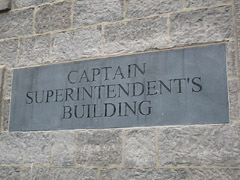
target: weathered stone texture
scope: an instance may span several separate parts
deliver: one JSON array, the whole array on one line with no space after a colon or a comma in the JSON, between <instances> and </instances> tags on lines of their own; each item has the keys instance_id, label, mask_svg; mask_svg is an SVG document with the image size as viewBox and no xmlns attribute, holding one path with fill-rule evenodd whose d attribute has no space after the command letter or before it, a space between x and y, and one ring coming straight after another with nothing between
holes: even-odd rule
<instances>
[{"instance_id":1,"label":"weathered stone texture","mask_svg":"<svg viewBox=\"0 0 240 180\"><path fill-rule=\"evenodd\" d=\"M193 8L194 7L208 6L218 4L224 3L228 3L232 1L230 0L186 0L187 7Z\"/></svg>"},{"instance_id":2,"label":"weathered stone texture","mask_svg":"<svg viewBox=\"0 0 240 180\"><path fill-rule=\"evenodd\" d=\"M238 56L239 54L238 59L238 71L240 68L240 1L238 0L234 0L235 9L236 17L236 23L235 21L237 30L238 44Z\"/></svg>"},{"instance_id":3,"label":"weathered stone texture","mask_svg":"<svg viewBox=\"0 0 240 180\"><path fill-rule=\"evenodd\" d=\"M4 79L5 83L4 95L5 97L9 97L11 96L11 92L12 84L13 73L12 69L6 69L5 74L5 81Z\"/></svg>"},{"instance_id":4,"label":"weathered stone texture","mask_svg":"<svg viewBox=\"0 0 240 180\"><path fill-rule=\"evenodd\" d=\"M18 65L22 66L26 66L30 65L39 64L46 62L48 62L49 58L50 40L50 35L48 34L46 35L37 36L26 38L24 38L20 39L20 48L19 52Z\"/></svg>"},{"instance_id":5,"label":"weathered stone texture","mask_svg":"<svg viewBox=\"0 0 240 180\"><path fill-rule=\"evenodd\" d=\"M229 41L231 42L226 43L226 50L227 66L227 75L230 76L236 76L237 74L237 67L236 63L237 65L235 54L235 45L234 41Z\"/></svg>"},{"instance_id":6,"label":"weathered stone texture","mask_svg":"<svg viewBox=\"0 0 240 180\"><path fill-rule=\"evenodd\" d=\"M156 165L156 161L155 142L155 130L153 129L133 129L135 130L130 130L126 131L125 140L125 147L124 151L125 163L126 166L135 167L151 167Z\"/></svg>"},{"instance_id":7,"label":"weathered stone texture","mask_svg":"<svg viewBox=\"0 0 240 180\"><path fill-rule=\"evenodd\" d=\"M2 95L2 90L4 82L4 76L5 70L5 66L0 66L0 95ZM1 100L1 96L0 98Z\"/></svg>"},{"instance_id":8,"label":"weathered stone texture","mask_svg":"<svg viewBox=\"0 0 240 180\"><path fill-rule=\"evenodd\" d=\"M8 41L4 41L0 42L0 65L4 65L8 67L14 67L16 64L17 53L18 45L18 40L6 40Z\"/></svg>"},{"instance_id":9,"label":"weathered stone texture","mask_svg":"<svg viewBox=\"0 0 240 180\"><path fill-rule=\"evenodd\" d=\"M36 16L36 25L35 23L36 32L39 33L55 30L69 28L71 24L70 15L71 17L71 2L70 2L65 1L50 5L45 5L41 6L37 9Z\"/></svg>"},{"instance_id":10,"label":"weathered stone texture","mask_svg":"<svg viewBox=\"0 0 240 180\"><path fill-rule=\"evenodd\" d=\"M236 17L236 23L235 21L237 28L237 35L239 39L240 37L240 1L238 0L234 0L235 9ZM239 46L240 48L240 45Z\"/></svg>"},{"instance_id":11,"label":"weathered stone texture","mask_svg":"<svg viewBox=\"0 0 240 180\"><path fill-rule=\"evenodd\" d=\"M90 169L84 168L86 169L78 168L56 168L38 167L25 167L27 168L23 168L22 176L22 180L97 180L97 170Z\"/></svg>"},{"instance_id":12,"label":"weathered stone texture","mask_svg":"<svg viewBox=\"0 0 240 180\"><path fill-rule=\"evenodd\" d=\"M183 1L181 0L146 0L142 1L136 0L127 0L127 7L126 16L130 18L133 17L142 17L154 14L158 14L163 13L174 11L183 8Z\"/></svg>"},{"instance_id":13,"label":"weathered stone texture","mask_svg":"<svg viewBox=\"0 0 240 180\"><path fill-rule=\"evenodd\" d=\"M0 3L0 12L3 11L11 9L11 0L1 0Z\"/></svg>"},{"instance_id":14,"label":"weathered stone texture","mask_svg":"<svg viewBox=\"0 0 240 180\"><path fill-rule=\"evenodd\" d=\"M108 169L106 170L102 170L101 173L101 180L131 180L129 179L134 180L185 180L187 172L183 169L148 169L144 170L136 169Z\"/></svg>"},{"instance_id":15,"label":"weathered stone texture","mask_svg":"<svg viewBox=\"0 0 240 180\"><path fill-rule=\"evenodd\" d=\"M73 19L74 26L82 26L96 23L113 21L120 20L123 18L123 1L121 0L94 0L88 1L90 0L75 0L74 3L74 21Z\"/></svg>"},{"instance_id":16,"label":"weathered stone texture","mask_svg":"<svg viewBox=\"0 0 240 180\"><path fill-rule=\"evenodd\" d=\"M101 29L99 25L98 27L96 27L80 29L73 31L69 31L62 33L58 33L54 35L53 40L53 48L52 57L54 60L73 59L84 57L98 56L101 52Z\"/></svg>"},{"instance_id":17,"label":"weathered stone texture","mask_svg":"<svg viewBox=\"0 0 240 180\"><path fill-rule=\"evenodd\" d=\"M12 167L0 166L0 179L3 180L20 180L20 168L18 167Z\"/></svg>"},{"instance_id":18,"label":"weathered stone texture","mask_svg":"<svg viewBox=\"0 0 240 180\"><path fill-rule=\"evenodd\" d=\"M13 0L14 2L14 8L19 8L31 6L39 5L43 3L52 2L56 1L54 0Z\"/></svg>"},{"instance_id":19,"label":"weathered stone texture","mask_svg":"<svg viewBox=\"0 0 240 180\"><path fill-rule=\"evenodd\" d=\"M109 54L110 53L138 51L157 48L164 47L168 44L167 39L167 22L166 18L158 17L153 17L155 18L150 18L138 20L129 21L121 23L115 23L110 25L106 25L104 30L105 44L105 53Z\"/></svg>"},{"instance_id":20,"label":"weathered stone texture","mask_svg":"<svg viewBox=\"0 0 240 180\"><path fill-rule=\"evenodd\" d=\"M39 164L48 163L49 153L50 149L49 140L49 135L46 133L8 133L10 134L2 133L4 134L0 134L0 164L5 164L32 163Z\"/></svg>"},{"instance_id":21,"label":"weathered stone texture","mask_svg":"<svg viewBox=\"0 0 240 180\"><path fill-rule=\"evenodd\" d=\"M2 108L3 101L2 103L3 97L3 92L4 78L5 69L4 66L0 66L0 132L2 129L2 124L3 126L2 121L3 107Z\"/></svg>"},{"instance_id":22,"label":"weathered stone texture","mask_svg":"<svg viewBox=\"0 0 240 180\"><path fill-rule=\"evenodd\" d=\"M195 43L199 43L215 41L220 41L233 36L232 17L232 9L228 5L224 7L220 7L207 9L203 9L194 11L179 13L172 14L170 18L171 24L170 36L171 42L175 45Z\"/></svg>"},{"instance_id":23,"label":"weathered stone texture","mask_svg":"<svg viewBox=\"0 0 240 180\"><path fill-rule=\"evenodd\" d=\"M234 126L222 125L224 126L195 126L179 128L160 128L159 135L159 160L161 165L167 165L171 164L176 165L203 165L201 166L208 165L231 166L236 166L240 165L240 127L236 125Z\"/></svg>"},{"instance_id":24,"label":"weathered stone texture","mask_svg":"<svg viewBox=\"0 0 240 180\"><path fill-rule=\"evenodd\" d=\"M238 80L232 80L228 82L229 99L229 105L230 119L239 119L239 107L238 103L239 97L238 98L239 87Z\"/></svg>"},{"instance_id":25,"label":"weathered stone texture","mask_svg":"<svg viewBox=\"0 0 240 180\"><path fill-rule=\"evenodd\" d=\"M7 131L8 131L9 127L10 113L10 99L6 99L4 100L3 101L3 108L2 106L3 112L3 119L2 126L2 130Z\"/></svg>"},{"instance_id":26,"label":"weathered stone texture","mask_svg":"<svg viewBox=\"0 0 240 180\"><path fill-rule=\"evenodd\" d=\"M1 12L0 19L0 38L7 38L19 36L28 34L32 34L33 30L33 9L31 8L29 9L28 9L20 11L16 11L12 12L13 11L2 13Z\"/></svg>"},{"instance_id":27,"label":"weathered stone texture","mask_svg":"<svg viewBox=\"0 0 240 180\"><path fill-rule=\"evenodd\" d=\"M240 75L240 32L239 32L238 45L238 72Z\"/></svg>"},{"instance_id":28,"label":"weathered stone texture","mask_svg":"<svg viewBox=\"0 0 240 180\"><path fill-rule=\"evenodd\" d=\"M189 180L239 180L240 178L240 169L233 169L226 168L222 169L190 169L189 174Z\"/></svg>"},{"instance_id":29,"label":"weathered stone texture","mask_svg":"<svg viewBox=\"0 0 240 180\"><path fill-rule=\"evenodd\" d=\"M234 0L235 11L236 15L236 22L238 33L240 32L240 1L238 0ZM240 37L240 34L237 35Z\"/></svg>"},{"instance_id":30,"label":"weathered stone texture","mask_svg":"<svg viewBox=\"0 0 240 180\"><path fill-rule=\"evenodd\" d=\"M121 154L122 150L121 137L121 131L119 130L97 130L95 131L86 131L80 132L78 133L77 142L77 163L84 165L102 166L106 166L111 165L120 164L122 159Z\"/></svg>"},{"instance_id":31,"label":"weathered stone texture","mask_svg":"<svg viewBox=\"0 0 240 180\"><path fill-rule=\"evenodd\" d=\"M0 66L0 94L2 94L2 89L4 80L5 66Z\"/></svg>"},{"instance_id":32,"label":"weathered stone texture","mask_svg":"<svg viewBox=\"0 0 240 180\"><path fill-rule=\"evenodd\" d=\"M76 133L68 131L70 132L56 132L52 134L52 146L51 150L52 162L54 165L65 166L73 165L76 163L74 162L75 156L75 134Z\"/></svg>"}]
</instances>

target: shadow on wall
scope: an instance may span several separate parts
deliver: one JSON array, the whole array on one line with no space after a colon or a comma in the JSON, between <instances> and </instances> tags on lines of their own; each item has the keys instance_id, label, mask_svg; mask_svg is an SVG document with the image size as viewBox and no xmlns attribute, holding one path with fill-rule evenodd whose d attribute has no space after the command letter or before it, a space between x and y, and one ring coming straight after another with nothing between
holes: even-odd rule
<instances>
[{"instance_id":1,"label":"shadow on wall","mask_svg":"<svg viewBox=\"0 0 240 180\"><path fill-rule=\"evenodd\" d=\"M0 12L7 11L11 9L11 0L1 0L0 3Z\"/></svg>"}]
</instances>

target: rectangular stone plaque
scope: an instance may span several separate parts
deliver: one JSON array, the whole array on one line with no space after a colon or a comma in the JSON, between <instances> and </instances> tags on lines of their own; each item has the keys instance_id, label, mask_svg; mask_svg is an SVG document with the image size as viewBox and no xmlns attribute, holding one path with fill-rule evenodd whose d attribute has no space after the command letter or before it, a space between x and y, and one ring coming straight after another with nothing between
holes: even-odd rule
<instances>
[{"instance_id":1,"label":"rectangular stone plaque","mask_svg":"<svg viewBox=\"0 0 240 180\"><path fill-rule=\"evenodd\" d=\"M205 124L229 123L226 63L225 46L221 44L207 46L148 53L125 56L66 63L36 67L17 69L14 70L11 106L10 131L28 130L80 129L91 128L111 128L145 126L172 125Z\"/></svg>"}]
</instances>

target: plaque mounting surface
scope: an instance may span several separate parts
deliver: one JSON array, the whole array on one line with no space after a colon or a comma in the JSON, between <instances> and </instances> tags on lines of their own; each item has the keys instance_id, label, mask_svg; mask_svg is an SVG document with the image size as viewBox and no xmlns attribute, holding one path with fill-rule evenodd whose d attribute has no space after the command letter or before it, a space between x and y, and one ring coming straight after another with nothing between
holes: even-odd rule
<instances>
[{"instance_id":1,"label":"plaque mounting surface","mask_svg":"<svg viewBox=\"0 0 240 180\"><path fill-rule=\"evenodd\" d=\"M227 83L226 70L226 61L225 46L222 44L214 45L172 50L116 57L66 63L18 69L14 70L11 105L10 131L41 130L72 129L84 129L129 127L171 125L208 124L229 123Z\"/></svg>"}]
</instances>

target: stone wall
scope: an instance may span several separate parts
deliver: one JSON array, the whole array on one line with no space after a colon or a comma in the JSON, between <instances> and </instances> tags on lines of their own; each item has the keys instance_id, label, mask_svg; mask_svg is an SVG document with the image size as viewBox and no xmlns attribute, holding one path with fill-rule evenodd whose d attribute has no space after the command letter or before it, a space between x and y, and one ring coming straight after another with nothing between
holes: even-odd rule
<instances>
[{"instance_id":1,"label":"stone wall","mask_svg":"<svg viewBox=\"0 0 240 180\"><path fill-rule=\"evenodd\" d=\"M240 0L95 0L12 0L11 10L0 12L0 65L4 66L0 72L0 82L3 92L1 117L0 148L0 179L33 180L50 179L57 180L73 179L104 180L138 180L142 179L153 180L196 180L200 179L233 180L240 180L240 154L239 81L240 57L240 4ZM226 43L230 123L225 125L164 126L159 127L92 130L75 130L32 132L8 132L11 92L12 68L35 66L71 61L156 51L178 48L213 44Z\"/></svg>"}]
</instances>

